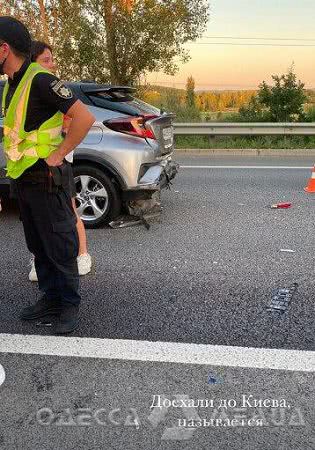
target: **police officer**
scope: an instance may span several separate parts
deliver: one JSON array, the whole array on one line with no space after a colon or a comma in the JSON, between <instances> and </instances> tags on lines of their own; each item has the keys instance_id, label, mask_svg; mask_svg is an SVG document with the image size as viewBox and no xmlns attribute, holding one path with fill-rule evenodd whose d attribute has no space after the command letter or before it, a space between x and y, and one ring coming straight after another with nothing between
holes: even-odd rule
<instances>
[{"instance_id":1,"label":"police officer","mask_svg":"<svg viewBox=\"0 0 315 450\"><path fill-rule=\"evenodd\" d=\"M78 325L79 321L78 317L80 300L78 266L77 268L78 240L75 214L71 203L68 166L64 159L83 139L95 120L92 114L58 78L45 70L38 64L30 62L31 37L27 29L20 21L8 16L1 16L0 21L0 74L6 74L8 78L3 94L2 106L4 118L4 132L3 145L7 160L7 175L15 181L22 223L28 248L34 255L40 290L44 294L34 305L24 308L20 317L25 320L37 319L53 314L59 317L54 330L57 335L72 332ZM67 114L72 120L67 136L64 140L61 133L63 114Z\"/></svg>"}]
</instances>

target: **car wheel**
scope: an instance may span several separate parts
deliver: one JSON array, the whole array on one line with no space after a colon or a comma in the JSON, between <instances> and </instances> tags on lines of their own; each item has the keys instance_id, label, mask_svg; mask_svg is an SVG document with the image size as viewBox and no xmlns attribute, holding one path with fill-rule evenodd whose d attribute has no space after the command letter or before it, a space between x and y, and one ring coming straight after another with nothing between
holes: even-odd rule
<instances>
[{"instance_id":1,"label":"car wheel","mask_svg":"<svg viewBox=\"0 0 315 450\"><path fill-rule=\"evenodd\" d=\"M73 167L76 194L75 201L78 213L84 223L86 228L95 228L108 223L120 214L121 206L121 200L119 192L114 183L103 171L92 166L82 165Z\"/></svg>"}]
</instances>

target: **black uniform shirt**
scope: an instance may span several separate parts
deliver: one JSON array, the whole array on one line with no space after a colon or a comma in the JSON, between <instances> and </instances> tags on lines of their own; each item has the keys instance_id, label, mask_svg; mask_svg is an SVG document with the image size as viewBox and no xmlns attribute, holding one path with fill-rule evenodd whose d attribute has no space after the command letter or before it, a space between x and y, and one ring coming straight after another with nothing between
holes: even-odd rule
<instances>
[{"instance_id":1,"label":"black uniform shirt","mask_svg":"<svg viewBox=\"0 0 315 450\"><path fill-rule=\"evenodd\" d=\"M72 91L61 82L55 75L46 73L39 73L34 78L32 82L28 104L28 108L26 116L25 127L25 131L32 131L37 129L46 121L50 118L58 111L60 111L65 114L77 100L77 98ZM9 90L7 95L5 108L6 110L18 85L30 64L29 60L26 60L19 71L14 74L13 79L9 78Z\"/></svg>"},{"instance_id":2,"label":"black uniform shirt","mask_svg":"<svg viewBox=\"0 0 315 450\"><path fill-rule=\"evenodd\" d=\"M77 100L75 94L58 79L55 75L46 73L39 73L34 78L32 82L28 104L25 123L25 131L29 132L37 129L46 121L59 111L65 114ZM8 78L9 88L6 99L5 113L16 89L27 69L30 64L30 60L26 60L18 72L14 74L13 79ZM35 165L27 170L35 169L42 165L42 161L39 160Z\"/></svg>"}]
</instances>

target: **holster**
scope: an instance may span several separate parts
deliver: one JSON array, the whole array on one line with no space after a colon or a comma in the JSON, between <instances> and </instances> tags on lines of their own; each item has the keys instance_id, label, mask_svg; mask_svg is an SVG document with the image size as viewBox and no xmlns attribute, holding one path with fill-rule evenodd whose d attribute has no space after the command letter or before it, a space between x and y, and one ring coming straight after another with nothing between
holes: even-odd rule
<instances>
[{"instance_id":1,"label":"holster","mask_svg":"<svg viewBox=\"0 0 315 450\"><path fill-rule=\"evenodd\" d=\"M55 186L61 189L67 190L67 189L69 185L69 179L70 175L69 170L69 163L66 161L59 166L54 167L50 166L49 165L49 169L53 183ZM49 191L53 191L50 188Z\"/></svg>"}]
</instances>

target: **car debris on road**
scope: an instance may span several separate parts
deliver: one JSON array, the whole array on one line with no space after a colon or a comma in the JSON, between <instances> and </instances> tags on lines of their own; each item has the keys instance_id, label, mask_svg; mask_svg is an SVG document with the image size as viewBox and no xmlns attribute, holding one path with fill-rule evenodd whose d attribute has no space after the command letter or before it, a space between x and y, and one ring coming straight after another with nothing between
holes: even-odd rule
<instances>
[{"instance_id":1,"label":"car debris on road","mask_svg":"<svg viewBox=\"0 0 315 450\"><path fill-rule=\"evenodd\" d=\"M272 204L271 207L273 209L287 209L292 207L292 203L288 202L286 203L282 203Z\"/></svg>"},{"instance_id":2,"label":"car debris on road","mask_svg":"<svg viewBox=\"0 0 315 450\"><path fill-rule=\"evenodd\" d=\"M270 303L267 308L267 311L275 311L279 313L284 313L288 308L294 295L296 292L298 287L298 283L294 283L288 288L281 288L275 291L274 292Z\"/></svg>"}]
</instances>

